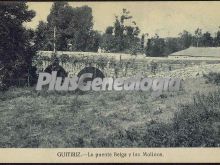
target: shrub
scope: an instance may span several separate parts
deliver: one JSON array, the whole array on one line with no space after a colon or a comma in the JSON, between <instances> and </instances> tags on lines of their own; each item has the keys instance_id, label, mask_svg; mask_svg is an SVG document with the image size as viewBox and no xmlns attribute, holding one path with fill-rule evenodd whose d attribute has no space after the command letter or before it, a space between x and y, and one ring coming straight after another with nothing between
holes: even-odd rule
<instances>
[{"instance_id":1,"label":"shrub","mask_svg":"<svg viewBox=\"0 0 220 165\"><path fill-rule=\"evenodd\" d=\"M219 91L212 94L211 93L207 96L202 95L198 94L194 97L194 101L192 104L184 105L181 106L180 111L175 114L174 120L173 127L175 134L175 146L193 147L197 147L202 146L211 147L218 146L220 143L219 138L220 140L219 129L220 128L215 128L214 124L219 122L220 114L220 103L219 105L220 97L220 91Z\"/></svg>"},{"instance_id":2,"label":"shrub","mask_svg":"<svg viewBox=\"0 0 220 165\"><path fill-rule=\"evenodd\" d=\"M212 83L218 85L220 85L220 73L211 72L207 74L202 75L206 78L206 79L208 83Z\"/></svg>"}]
</instances>

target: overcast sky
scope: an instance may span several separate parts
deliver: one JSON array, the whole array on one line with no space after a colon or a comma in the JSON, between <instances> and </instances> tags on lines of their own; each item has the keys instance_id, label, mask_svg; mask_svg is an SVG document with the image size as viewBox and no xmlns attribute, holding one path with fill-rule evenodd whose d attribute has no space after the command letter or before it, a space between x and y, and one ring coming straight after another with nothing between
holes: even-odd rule
<instances>
[{"instance_id":1,"label":"overcast sky","mask_svg":"<svg viewBox=\"0 0 220 165\"><path fill-rule=\"evenodd\" d=\"M203 28L203 32L209 31L213 34L217 31L220 25L220 2L210 1L212 2L202 2L204 1L196 2L189 1L183 2L163 2L158 2L69 2L70 6L77 7L87 5L92 8L93 12L94 29L100 31L104 32L107 26L112 25L115 19L115 15L119 15L122 11L123 7L130 11L134 21L136 22L140 29L142 33L149 33L151 36L157 33L162 37L174 37L178 35L184 29L193 33L197 27ZM49 13L53 2L28 2L29 9L32 9L36 11L36 17L30 22L26 26L30 28L36 28L40 20L46 21L47 16Z\"/></svg>"}]
</instances>

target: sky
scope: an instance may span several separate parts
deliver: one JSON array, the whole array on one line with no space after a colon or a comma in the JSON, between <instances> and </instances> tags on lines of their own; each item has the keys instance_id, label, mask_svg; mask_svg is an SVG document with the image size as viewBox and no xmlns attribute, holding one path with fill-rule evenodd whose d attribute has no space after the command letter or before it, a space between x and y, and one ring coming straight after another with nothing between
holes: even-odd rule
<instances>
[{"instance_id":1,"label":"sky","mask_svg":"<svg viewBox=\"0 0 220 165\"><path fill-rule=\"evenodd\" d=\"M99 2L69 2L70 5L74 7L79 7L85 5L87 5L92 8L94 25L93 29L99 31L104 32L107 26L113 25L116 15L120 15L122 13L122 9L125 8L131 12L129 13L133 16L132 20L136 22L142 33L147 33L152 37L156 32L161 37L175 37L184 30L194 33L195 29L199 27L203 30L203 32L209 31L213 35L219 29L220 25L220 2L216 1L202 1L198 2L194 1L187 1L183 2L167 1L164 2L160 1L145 1L133 2L129 1L125 2ZM35 29L37 26L40 20L46 21L47 16L50 12L50 9L52 5L52 2L28 2L29 9L35 10L36 14L35 18L24 26Z\"/></svg>"}]
</instances>

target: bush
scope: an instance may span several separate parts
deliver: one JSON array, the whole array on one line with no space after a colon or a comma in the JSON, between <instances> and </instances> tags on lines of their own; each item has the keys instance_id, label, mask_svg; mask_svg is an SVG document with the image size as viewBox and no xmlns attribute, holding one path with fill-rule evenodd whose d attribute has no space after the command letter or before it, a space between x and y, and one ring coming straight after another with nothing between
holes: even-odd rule
<instances>
[{"instance_id":1,"label":"bush","mask_svg":"<svg viewBox=\"0 0 220 165\"><path fill-rule=\"evenodd\" d=\"M207 80L208 83L212 83L218 85L220 85L220 73L210 72L209 74L205 74L203 75Z\"/></svg>"},{"instance_id":2,"label":"bush","mask_svg":"<svg viewBox=\"0 0 220 165\"><path fill-rule=\"evenodd\" d=\"M177 146L182 147L180 146L189 147L201 147L199 146L208 147L215 147L219 145L220 143L220 131L218 126L220 126L220 120L219 122L220 116L220 103L219 105L220 97L220 91L219 91L212 94L211 93L207 96L197 94L194 98L194 102L191 104L186 105L182 105L180 110L179 112L175 114L173 126L174 131L175 135L175 146Z\"/></svg>"}]
</instances>

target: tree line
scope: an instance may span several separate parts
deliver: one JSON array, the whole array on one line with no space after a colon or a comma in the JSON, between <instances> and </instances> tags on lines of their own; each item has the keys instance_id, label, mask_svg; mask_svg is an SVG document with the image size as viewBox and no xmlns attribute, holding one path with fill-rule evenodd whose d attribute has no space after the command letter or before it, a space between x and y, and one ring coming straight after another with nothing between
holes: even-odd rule
<instances>
[{"instance_id":1,"label":"tree line","mask_svg":"<svg viewBox=\"0 0 220 165\"><path fill-rule=\"evenodd\" d=\"M61 51L65 51L69 50L74 51L90 51L97 52L99 47L108 52L131 52L136 47L140 40L138 37L140 31L138 27L134 21L131 23L134 25L125 26L124 23L127 20L132 19L130 12L123 8L123 14L120 16L116 16L115 21L113 26L108 26L103 34L93 29L93 21L92 10L89 6L76 7L72 7L66 2L54 2L51 9L50 13L47 18L47 22L41 21L38 26L35 32L35 43L38 50L53 50L54 42L56 43L56 49ZM54 28L56 28L56 42L54 39Z\"/></svg>"},{"instance_id":2,"label":"tree line","mask_svg":"<svg viewBox=\"0 0 220 165\"><path fill-rule=\"evenodd\" d=\"M209 31L203 33L202 29L197 28L193 34L185 30L176 37L162 38L157 34L149 38L149 34L143 34L136 23L131 14L127 9L122 9L122 13L115 17L113 25L108 26L103 34L93 29L93 21L92 10L89 6L77 7L72 7L66 2L54 2L51 9L50 13L47 18L47 22L40 22L35 32L35 43L38 50L53 50L53 43L56 42L57 50L86 51L90 51L97 52L99 48L106 52L118 52L134 54L141 53L147 56L166 56L174 52L185 49L191 46L200 47L215 47L220 46L220 28L216 31L214 38ZM54 27L56 27L56 41L54 41Z\"/></svg>"},{"instance_id":3,"label":"tree line","mask_svg":"<svg viewBox=\"0 0 220 165\"><path fill-rule=\"evenodd\" d=\"M213 38L211 34L211 33L207 31L208 32L203 33L202 30L203 29L197 28L193 34L185 30L183 32L179 33L178 37L162 38L160 38L156 33L155 36L149 39L148 40L147 45L145 49L145 52L147 56L166 56L174 52L182 50L191 47L189 46L198 47L219 47L220 45L220 26Z\"/></svg>"}]
</instances>

